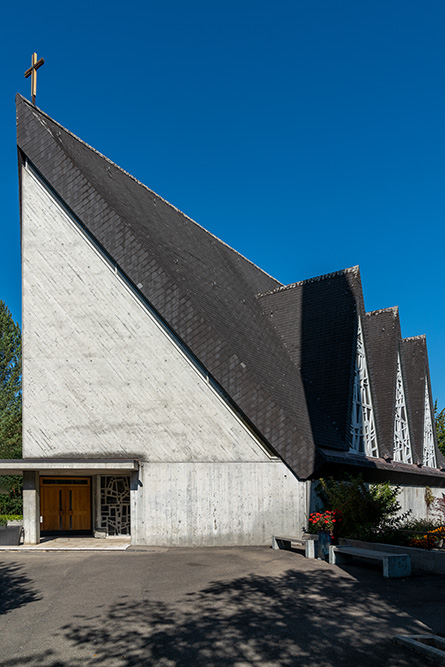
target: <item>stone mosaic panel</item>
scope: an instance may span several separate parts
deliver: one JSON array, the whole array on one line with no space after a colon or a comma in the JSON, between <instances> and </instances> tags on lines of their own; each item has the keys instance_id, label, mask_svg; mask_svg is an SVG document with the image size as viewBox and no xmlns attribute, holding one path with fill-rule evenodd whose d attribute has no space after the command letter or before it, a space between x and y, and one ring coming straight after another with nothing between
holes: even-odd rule
<instances>
[{"instance_id":1,"label":"stone mosaic panel","mask_svg":"<svg viewBox=\"0 0 445 667\"><path fill-rule=\"evenodd\" d=\"M127 476L101 476L101 528L106 530L108 535L130 535L130 478Z\"/></svg>"}]
</instances>

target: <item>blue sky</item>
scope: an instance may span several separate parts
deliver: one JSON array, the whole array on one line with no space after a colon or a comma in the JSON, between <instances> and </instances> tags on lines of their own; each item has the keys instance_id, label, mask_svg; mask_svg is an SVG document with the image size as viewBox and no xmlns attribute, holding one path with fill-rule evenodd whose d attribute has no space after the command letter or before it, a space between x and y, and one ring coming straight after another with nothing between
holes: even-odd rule
<instances>
[{"instance_id":1,"label":"blue sky","mask_svg":"<svg viewBox=\"0 0 445 667\"><path fill-rule=\"evenodd\" d=\"M14 98L16 91L30 97L30 80L23 79L33 51L46 60L38 75L37 106L285 284L358 264L360 265L367 311L399 305L403 336L427 334L434 398L445 408L444 298L445 138L445 2L400 0L262 2L258 0L132 2L80 2L74 4L55 2L8 4L2 9L2 84L0 94L1 195L3 215L1 229L0 298L8 304L16 320L20 320L20 246Z\"/></svg>"}]
</instances>

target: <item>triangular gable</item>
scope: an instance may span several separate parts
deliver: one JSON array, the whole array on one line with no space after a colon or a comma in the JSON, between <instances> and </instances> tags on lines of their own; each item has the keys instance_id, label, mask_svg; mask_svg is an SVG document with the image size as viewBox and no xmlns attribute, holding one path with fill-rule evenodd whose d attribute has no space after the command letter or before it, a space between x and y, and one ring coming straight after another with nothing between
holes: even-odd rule
<instances>
[{"instance_id":1,"label":"triangular gable","mask_svg":"<svg viewBox=\"0 0 445 667\"><path fill-rule=\"evenodd\" d=\"M435 435L434 422L432 416L433 412L431 400L431 393L426 340L424 335L407 338L401 340L401 361L404 379L405 397L407 402L413 458L413 462L419 465L427 465L431 467L442 466L444 459L438 450Z\"/></svg>"},{"instance_id":2,"label":"triangular gable","mask_svg":"<svg viewBox=\"0 0 445 667\"><path fill-rule=\"evenodd\" d=\"M315 406L329 424L322 424L315 410L310 412L311 424L317 445L344 449L348 449L351 404L350 400L355 349L355 338L357 313L362 311L362 296L360 274L358 266L295 283L258 296L264 312L281 338L295 366L300 369L307 398L313 397Z\"/></svg>"},{"instance_id":3,"label":"triangular gable","mask_svg":"<svg viewBox=\"0 0 445 667\"><path fill-rule=\"evenodd\" d=\"M406 400L403 369L400 356L401 334L398 307L394 307L366 313L366 339L371 383L372 387L380 456L386 459L393 458L395 462L413 463L408 410Z\"/></svg>"},{"instance_id":4,"label":"triangular gable","mask_svg":"<svg viewBox=\"0 0 445 667\"><path fill-rule=\"evenodd\" d=\"M366 313L363 322L366 339L366 347L368 367L373 395L373 404L377 430L380 456L384 458L392 458L394 445L394 427L397 359L400 340L400 328L398 308L394 307Z\"/></svg>"},{"instance_id":5,"label":"triangular gable","mask_svg":"<svg viewBox=\"0 0 445 667\"><path fill-rule=\"evenodd\" d=\"M84 232L77 222L53 196L29 165L23 170L22 233L24 327L23 331L25 380L24 385L24 455L28 458L39 457L45 452L64 457L88 456L92 452L99 456L129 456L153 462L216 461L268 461L270 457L204 372L146 303Z\"/></svg>"}]
</instances>

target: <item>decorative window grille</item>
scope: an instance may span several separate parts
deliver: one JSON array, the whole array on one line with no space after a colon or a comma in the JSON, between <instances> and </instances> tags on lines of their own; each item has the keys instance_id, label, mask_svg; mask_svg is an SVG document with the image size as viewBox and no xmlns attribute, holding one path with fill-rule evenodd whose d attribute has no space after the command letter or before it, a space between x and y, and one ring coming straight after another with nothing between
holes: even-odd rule
<instances>
[{"instance_id":1,"label":"decorative window grille","mask_svg":"<svg viewBox=\"0 0 445 667\"><path fill-rule=\"evenodd\" d=\"M105 529L108 535L130 535L130 490L129 477L125 476L118 477L110 476L101 476L101 528Z\"/></svg>"},{"instance_id":2,"label":"decorative window grille","mask_svg":"<svg viewBox=\"0 0 445 667\"><path fill-rule=\"evenodd\" d=\"M359 317L357 332L356 362L355 368L353 394L352 415L350 434L351 438L350 452L361 453L371 457L378 457L378 450L375 423L365 351L361 322Z\"/></svg>"},{"instance_id":3,"label":"decorative window grille","mask_svg":"<svg viewBox=\"0 0 445 667\"><path fill-rule=\"evenodd\" d=\"M423 461L423 464L428 467L436 468L436 460L433 427L431 415L430 401L427 380L425 383L425 400L424 423Z\"/></svg>"},{"instance_id":4,"label":"decorative window grille","mask_svg":"<svg viewBox=\"0 0 445 667\"><path fill-rule=\"evenodd\" d=\"M397 368L396 387L395 413L394 430L394 462L412 463L412 451L408 424L404 388L401 369L400 356L398 356Z\"/></svg>"}]
</instances>

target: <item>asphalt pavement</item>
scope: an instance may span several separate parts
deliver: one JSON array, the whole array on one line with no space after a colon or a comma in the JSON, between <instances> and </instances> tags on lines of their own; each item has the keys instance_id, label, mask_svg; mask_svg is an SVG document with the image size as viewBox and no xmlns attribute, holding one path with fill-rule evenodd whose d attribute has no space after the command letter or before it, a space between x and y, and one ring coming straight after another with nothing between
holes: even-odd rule
<instances>
[{"instance_id":1,"label":"asphalt pavement","mask_svg":"<svg viewBox=\"0 0 445 667\"><path fill-rule=\"evenodd\" d=\"M1 615L0 666L35 665L47 667L97 665L111 667L142 665L173 667L178 665L235 666L306 666L403 667L435 664L394 643L394 635L432 633L445 635L445 576L415 573L408 579L391 580L383 579L381 565L350 564L341 568L321 561L306 559L296 551L275 551L266 547L148 549L144 551L72 552L0 552L0 611Z\"/></svg>"}]
</instances>

